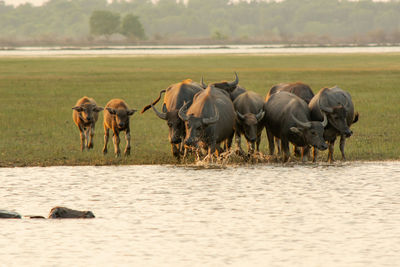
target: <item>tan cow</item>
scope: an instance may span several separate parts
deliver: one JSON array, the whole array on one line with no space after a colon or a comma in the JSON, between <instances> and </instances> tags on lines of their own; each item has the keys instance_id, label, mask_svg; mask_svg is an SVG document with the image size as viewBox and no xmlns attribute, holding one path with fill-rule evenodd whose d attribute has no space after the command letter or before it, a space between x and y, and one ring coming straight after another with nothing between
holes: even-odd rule
<instances>
[{"instance_id":1,"label":"tan cow","mask_svg":"<svg viewBox=\"0 0 400 267\"><path fill-rule=\"evenodd\" d=\"M85 96L78 100L76 104L73 108L73 119L78 128L79 128L81 141L81 151L83 151L85 147L88 149L93 148L93 139L95 127L95 123L97 122L98 118L98 113L104 109L102 107L98 107L94 99Z\"/></svg>"},{"instance_id":2,"label":"tan cow","mask_svg":"<svg viewBox=\"0 0 400 267\"><path fill-rule=\"evenodd\" d=\"M130 109L124 100L118 99L111 99L107 104L104 111L104 129L105 133L104 140L103 154L107 154L107 147L109 136L109 129L111 129L113 133L113 137L114 149L116 157L120 156L120 152L119 145L120 141L119 134L121 131L125 131L126 143L126 147L124 152L125 156L130 155L131 146L130 145L130 135L129 116L133 115L137 110Z\"/></svg>"}]
</instances>

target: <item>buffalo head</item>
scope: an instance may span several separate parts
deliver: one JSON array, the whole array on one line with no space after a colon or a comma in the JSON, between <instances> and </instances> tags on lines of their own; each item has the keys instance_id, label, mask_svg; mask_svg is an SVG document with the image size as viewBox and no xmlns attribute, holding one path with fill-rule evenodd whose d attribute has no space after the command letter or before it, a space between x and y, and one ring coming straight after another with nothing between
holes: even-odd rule
<instances>
[{"instance_id":1,"label":"buffalo head","mask_svg":"<svg viewBox=\"0 0 400 267\"><path fill-rule=\"evenodd\" d=\"M190 102L189 103L185 103L179 111L179 117L185 122L186 132L185 145L191 146L195 146L201 137L203 137L205 133L205 129L209 126L216 123L219 119L219 115L218 110L214 108L215 112L214 116L207 118L196 117L192 114L188 116L186 113L187 111L187 107Z\"/></svg>"},{"instance_id":2,"label":"buffalo head","mask_svg":"<svg viewBox=\"0 0 400 267\"><path fill-rule=\"evenodd\" d=\"M227 90L225 91L231 92L236 89L237 86L239 82L239 79L237 74L235 71L235 80L232 82L223 81L218 83L213 83L212 85L220 89ZM204 89L206 89L208 85L204 83L203 78L202 76L201 84Z\"/></svg>"},{"instance_id":3,"label":"buffalo head","mask_svg":"<svg viewBox=\"0 0 400 267\"><path fill-rule=\"evenodd\" d=\"M91 104L81 104L83 105L76 106L72 108L74 110L78 112L79 114L80 119L85 123L89 123L95 121L95 117L94 119L95 114L103 110L104 108L96 106L97 105Z\"/></svg>"},{"instance_id":4,"label":"buffalo head","mask_svg":"<svg viewBox=\"0 0 400 267\"><path fill-rule=\"evenodd\" d=\"M339 106L330 107L320 106L321 110L327 114L329 123L338 131L340 132L340 134L347 136L345 137L349 137L353 134L349 127L347 121L347 115L348 109L347 111L346 105L337 105Z\"/></svg>"},{"instance_id":5,"label":"buffalo head","mask_svg":"<svg viewBox=\"0 0 400 267\"><path fill-rule=\"evenodd\" d=\"M116 109L108 107L106 107L107 111L112 115L114 116L116 124L119 129L125 129L129 124L129 116L131 116L138 110L130 109Z\"/></svg>"},{"instance_id":6,"label":"buffalo head","mask_svg":"<svg viewBox=\"0 0 400 267\"><path fill-rule=\"evenodd\" d=\"M296 123L298 127L290 127L290 131L294 133L304 140L306 143L311 145L321 150L326 150L328 147L323 137L324 129L328 122L326 115L324 113L324 121L320 122L321 121L313 121L303 122L299 120L292 114L292 118Z\"/></svg>"},{"instance_id":7,"label":"buffalo head","mask_svg":"<svg viewBox=\"0 0 400 267\"><path fill-rule=\"evenodd\" d=\"M263 119L265 112L262 108L257 114L250 113L242 114L238 111L236 111L237 119L238 123L241 127L243 130L245 136L248 141L253 143L256 141L257 137L257 126L259 122Z\"/></svg>"},{"instance_id":8,"label":"buffalo head","mask_svg":"<svg viewBox=\"0 0 400 267\"><path fill-rule=\"evenodd\" d=\"M182 136L186 135L185 134L185 128L184 123L180 118L178 114L179 110L176 110L168 111L164 103L163 108L163 112L159 112L155 107L154 105L150 105L156 114L159 118L167 121L167 124L169 128L169 139L170 143L175 144L180 144L182 140Z\"/></svg>"}]
</instances>

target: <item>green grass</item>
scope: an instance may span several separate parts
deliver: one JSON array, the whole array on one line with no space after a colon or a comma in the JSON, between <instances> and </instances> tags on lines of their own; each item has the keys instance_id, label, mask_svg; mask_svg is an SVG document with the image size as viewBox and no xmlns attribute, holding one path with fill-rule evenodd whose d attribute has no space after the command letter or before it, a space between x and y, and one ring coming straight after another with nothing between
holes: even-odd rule
<instances>
[{"instance_id":1,"label":"green grass","mask_svg":"<svg viewBox=\"0 0 400 267\"><path fill-rule=\"evenodd\" d=\"M346 142L346 154L349 160L400 160L400 54L344 54L342 55L281 55L277 56L241 55L112 57L60 58L0 58L0 102L2 109L0 113L0 166L89 165L124 164L156 164L177 163L171 154L166 123L155 116L151 110L142 115L137 113L131 118L132 152L129 158L114 159L112 144L109 144L109 155L103 156L101 152L103 141L102 112L96 127L93 151L81 153L78 129L72 121L72 107L80 97L86 95L95 99L99 105L104 106L111 98L123 98L131 108L140 109L158 96L159 91L171 84L189 78L199 82L203 75L206 82L234 79L234 71L238 72L241 85L264 96L272 85L282 82L302 81L310 85L315 93L323 87L330 87L337 85L351 93L356 110L360 112L360 120L352 128L354 135ZM263 133L262 151L267 152L265 135ZM337 141L335 148L335 158L340 159ZM320 152L320 160L325 160L327 152ZM126 145L122 133L121 149Z\"/></svg>"}]
</instances>

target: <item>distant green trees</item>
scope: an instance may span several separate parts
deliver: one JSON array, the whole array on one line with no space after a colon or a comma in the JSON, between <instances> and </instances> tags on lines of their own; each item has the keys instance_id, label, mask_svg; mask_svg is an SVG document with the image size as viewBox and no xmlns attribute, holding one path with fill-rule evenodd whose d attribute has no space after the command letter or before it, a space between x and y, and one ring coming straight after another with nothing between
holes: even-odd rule
<instances>
[{"instance_id":1,"label":"distant green trees","mask_svg":"<svg viewBox=\"0 0 400 267\"><path fill-rule=\"evenodd\" d=\"M112 12L110 11L100 10L102 11L94 11L91 16L90 19L90 31L92 35L96 35L99 36L104 35L108 37L114 33L117 33L120 25L120 15Z\"/></svg>"},{"instance_id":2,"label":"distant green trees","mask_svg":"<svg viewBox=\"0 0 400 267\"><path fill-rule=\"evenodd\" d=\"M120 33L130 39L134 39L141 40L145 39L145 33L142 25L140 21L139 22L139 17L132 14L128 14L123 18L121 23L121 17L118 13L114 13L110 11L104 10L97 10L92 12L92 14L90 17L90 33L94 36L104 36L108 38L113 34Z\"/></svg>"},{"instance_id":3,"label":"distant green trees","mask_svg":"<svg viewBox=\"0 0 400 267\"><path fill-rule=\"evenodd\" d=\"M49 0L41 6L26 4L13 7L0 0L0 42L6 40L46 40L53 39L65 42L76 40L94 40L90 36L110 36L116 33L124 35L127 40L141 40L145 39L161 42L169 42L204 39L220 42L243 41L278 43L400 43L400 1L375 2L371 0L352 1L348 0L294 0L272 1L253 0L249 1L211 0L189 0L185 5L183 0L160 0L155 4L149 0L114 0L110 2L106 0Z\"/></svg>"},{"instance_id":4,"label":"distant green trees","mask_svg":"<svg viewBox=\"0 0 400 267\"><path fill-rule=\"evenodd\" d=\"M139 17L132 14L128 14L123 18L121 28L121 33L125 36L131 39L137 39L142 40L146 38L143 26L139 20Z\"/></svg>"}]
</instances>

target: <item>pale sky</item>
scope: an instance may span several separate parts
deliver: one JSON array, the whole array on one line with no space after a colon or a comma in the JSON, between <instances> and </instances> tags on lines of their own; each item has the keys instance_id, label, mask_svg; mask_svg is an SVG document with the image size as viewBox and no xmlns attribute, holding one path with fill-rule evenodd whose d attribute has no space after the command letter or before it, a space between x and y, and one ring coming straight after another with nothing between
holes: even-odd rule
<instances>
[{"instance_id":1,"label":"pale sky","mask_svg":"<svg viewBox=\"0 0 400 267\"><path fill-rule=\"evenodd\" d=\"M28 2L33 4L34 5L39 5L44 4L42 3L49 1L47 0L2 0L7 4L13 4L15 6ZM373 0L376 1L389 1L387 0ZM156 2L158 0L153 0L154 3L154 1ZM110 0L109 0L107 1L112 1Z\"/></svg>"}]
</instances>

